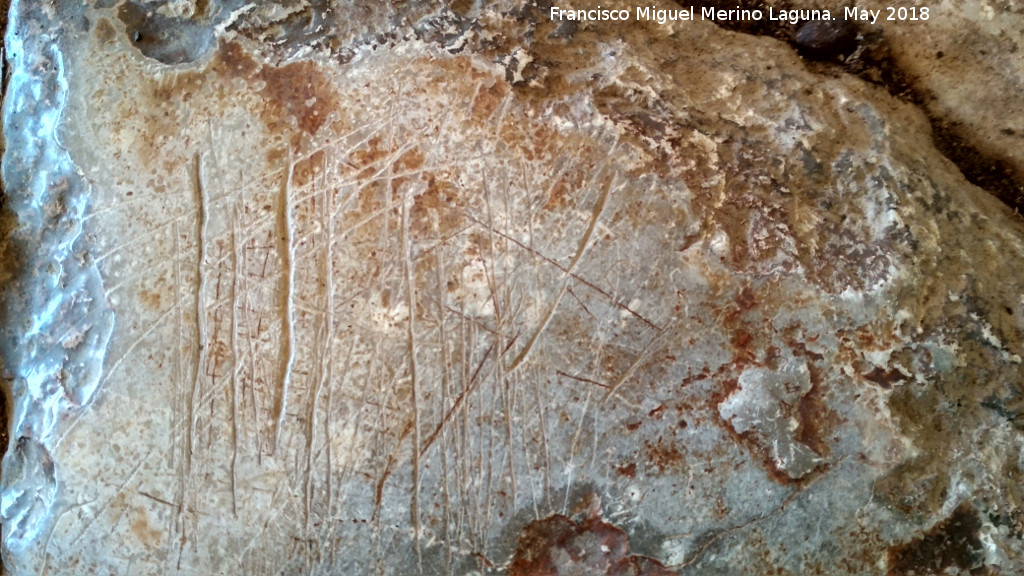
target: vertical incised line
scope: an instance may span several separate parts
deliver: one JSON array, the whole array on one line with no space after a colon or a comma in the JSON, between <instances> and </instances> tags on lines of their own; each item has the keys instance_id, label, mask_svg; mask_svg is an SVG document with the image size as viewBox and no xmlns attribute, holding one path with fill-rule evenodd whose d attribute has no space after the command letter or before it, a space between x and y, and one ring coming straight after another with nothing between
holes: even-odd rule
<instances>
[{"instance_id":1,"label":"vertical incised line","mask_svg":"<svg viewBox=\"0 0 1024 576\"><path fill-rule=\"evenodd\" d=\"M325 358L324 381L327 391L324 425L326 448L326 462L325 483L327 487L326 500L326 513L329 518L332 514L332 496L333 484L331 480L333 470L332 459L331 423L332 403L333 364L332 357L335 325L334 320L334 303L333 268L333 192L328 188L326 158L323 167L323 178L324 198L322 203L325 247L324 275L325 289L325 313L327 338Z\"/></svg>"},{"instance_id":2,"label":"vertical incised line","mask_svg":"<svg viewBox=\"0 0 1024 576\"><path fill-rule=\"evenodd\" d=\"M279 445L286 414L291 375L294 363L294 242L293 219L290 196L294 167L291 149L289 152L286 176L281 192L278 223L279 227L279 252L282 263L283 275L281 303L283 313L282 328L281 360L279 377L280 385L280 397L276 418L274 449L275 453Z\"/></svg>"},{"instance_id":3,"label":"vertical incised line","mask_svg":"<svg viewBox=\"0 0 1024 576\"><path fill-rule=\"evenodd\" d=\"M239 241L238 210L236 205L232 217L231 234L233 257L233 267L230 304L232 308L231 313L231 340L233 360L231 382L232 380L232 424L233 450L231 468L232 510L237 519L237 468L239 437L238 427L240 394L239 387L240 355L238 347L239 313L238 289L242 254L241 245Z\"/></svg>"},{"instance_id":4,"label":"vertical incised line","mask_svg":"<svg viewBox=\"0 0 1024 576\"><path fill-rule=\"evenodd\" d=\"M322 189L321 202L321 237L323 256L322 269L324 288L324 306L323 327L324 335L322 343L320 375L313 395L312 410L310 421L310 439L307 455L307 511L312 505L312 494L313 440L317 426L317 403L323 389L328 387L328 398L325 413L325 422L330 423L330 385L333 375L333 364L332 360L334 331L334 306L332 232L333 227L332 206L332 194L327 182L327 166L325 158L322 167L321 185ZM326 515L330 515L331 443L329 423L324 429L327 460L327 467L323 485L327 487Z\"/></svg>"},{"instance_id":5,"label":"vertical incised line","mask_svg":"<svg viewBox=\"0 0 1024 576\"><path fill-rule=\"evenodd\" d=\"M206 360L206 352L208 333L206 310L207 306L206 299L207 274L204 268L206 257L208 238L209 201L205 183L201 156L197 153L194 158L194 187L196 191L197 211L198 220L197 225L197 286L195 302L196 334L195 332L196 344L194 357L192 394L189 409L189 434L188 471L191 473L193 455L195 448L196 409L199 402L201 386L200 382L202 367Z\"/></svg>"},{"instance_id":6,"label":"vertical incised line","mask_svg":"<svg viewBox=\"0 0 1024 576\"><path fill-rule=\"evenodd\" d=\"M197 285L195 301L196 337L193 359L192 389L188 409L188 434L184 480L183 484L187 485L188 480L191 476L195 446L196 411L200 396L201 367L206 359L207 332L205 295L207 278L204 269L204 262L206 257L208 226L208 192L205 185L201 154L196 153L194 157L193 175L192 180L196 196L197 214ZM179 526L181 530L178 563L179 569L183 551L187 538L183 518L187 507L184 501L184 496L187 486L182 487L182 501L178 510Z\"/></svg>"},{"instance_id":7,"label":"vertical incised line","mask_svg":"<svg viewBox=\"0 0 1024 576\"><path fill-rule=\"evenodd\" d=\"M408 349L412 392L413 416L413 483L411 501L411 520L414 532L414 544L422 573L422 560L419 540L420 534L419 502L420 482L420 413L415 342L415 327L416 305L414 271L409 234L408 201L403 201L401 213L401 240L405 263L405 272L407 289L406 293L409 312L407 327Z\"/></svg>"},{"instance_id":8,"label":"vertical incised line","mask_svg":"<svg viewBox=\"0 0 1024 576\"><path fill-rule=\"evenodd\" d=\"M437 249L437 292L439 296L436 300L438 308L438 329L442 368L441 406L443 411L447 411L451 392L451 361L448 350L448 337L445 324L446 308L444 300L446 292L446 275L444 254L446 246L441 234L437 216L435 213L432 219L433 229L436 235ZM443 532L444 541L452 542L451 525L452 512L451 511L450 476L446 426L447 418L441 421L439 439L442 471L441 480L442 488ZM453 551L451 546L446 546L446 566L449 574L453 572Z\"/></svg>"},{"instance_id":9,"label":"vertical incised line","mask_svg":"<svg viewBox=\"0 0 1024 576\"><path fill-rule=\"evenodd\" d=\"M175 245L175 269L176 301L175 305L178 310L178 331L177 378L180 388L180 394L175 401L181 403L176 406L176 412L190 419L192 415L188 411L188 386L186 378L186 370L184 366L184 321L185 311L181 305L182 298L180 229L176 219L173 226ZM177 529L183 532L182 520L185 507L185 497L188 480L190 452L189 437L182 440L175 450L181 449L180 476L180 483L177 504ZM178 434L173 435L173 439L177 443ZM192 427L188 426L189 435Z\"/></svg>"}]
</instances>

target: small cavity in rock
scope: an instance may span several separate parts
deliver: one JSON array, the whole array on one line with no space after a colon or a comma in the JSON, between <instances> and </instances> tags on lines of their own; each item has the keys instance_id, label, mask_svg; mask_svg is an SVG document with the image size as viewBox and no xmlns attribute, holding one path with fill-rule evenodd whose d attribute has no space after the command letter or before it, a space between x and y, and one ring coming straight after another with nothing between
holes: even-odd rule
<instances>
[{"instance_id":1,"label":"small cavity in rock","mask_svg":"<svg viewBox=\"0 0 1024 576\"><path fill-rule=\"evenodd\" d=\"M129 2L119 8L118 16L124 24L131 41L142 54L165 64L177 64L193 62L203 57L212 49L214 44L213 27L209 24L181 18L170 18L154 11L150 8Z\"/></svg>"},{"instance_id":2,"label":"small cavity in rock","mask_svg":"<svg viewBox=\"0 0 1024 576\"><path fill-rule=\"evenodd\" d=\"M800 53L807 58L817 60L833 60L847 56L853 52L857 45L857 26L851 22L844 20L819 21L815 20L804 23L798 30L795 37L795 41Z\"/></svg>"}]
</instances>

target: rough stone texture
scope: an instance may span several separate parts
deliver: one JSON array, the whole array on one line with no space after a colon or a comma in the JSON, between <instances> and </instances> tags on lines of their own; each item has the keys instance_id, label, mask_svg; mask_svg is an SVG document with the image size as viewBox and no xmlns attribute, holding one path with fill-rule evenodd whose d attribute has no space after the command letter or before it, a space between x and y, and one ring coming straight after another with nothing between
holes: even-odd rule
<instances>
[{"instance_id":1,"label":"rough stone texture","mask_svg":"<svg viewBox=\"0 0 1024 576\"><path fill-rule=\"evenodd\" d=\"M15 574L95 573L546 574L542 558L561 557L560 572L743 574L1015 573L1024 567L1021 390L1024 373L1024 229L1002 204L971 185L934 148L925 116L858 78L819 76L784 42L723 31L707 22L559 25L531 6L453 2L450 11L420 4L281 2L254 7L178 0L143 7L14 4L9 39L58 38L23 44L11 64L34 108L21 108L10 88L4 106L6 139L30 129L46 150L66 151L78 172L55 175L5 159L7 250L40 257L23 199L62 180L90 191L79 212L58 209L68 196L39 196L37 211L69 227L75 258L99 272L90 300L117 317L108 343L62 338L53 341L104 359L102 381L67 403L59 385L72 360L37 364L17 346L34 305L6 299L4 366L17 416L3 470L4 561ZM154 35L149 13L190 22L181 32ZM41 384L27 394L17 386L31 375ZM45 277L40 265L14 279ZM61 123L27 121L60 112ZM23 186L24 172L45 182Z\"/></svg>"},{"instance_id":2,"label":"rough stone texture","mask_svg":"<svg viewBox=\"0 0 1024 576\"><path fill-rule=\"evenodd\" d=\"M659 562L650 558L628 554L629 547L627 535L620 529L603 520L600 515L600 503L596 495L585 495L577 509L583 508L575 519L558 514L532 522L523 529L515 554L508 568L508 576L568 576L578 574L609 576L668 576L672 574Z\"/></svg>"},{"instance_id":3,"label":"rough stone texture","mask_svg":"<svg viewBox=\"0 0 1024 576\"><path fill-rule=\"evenodd\" d=\"M975 148L987 158L1004 163L1016 179L1018 194L1024 195L1024 47L1024 4L1010 0L979 1L975 0L942 0L938 2L894 2L869 0L855 3L860 10L880 10L876 22L858 21L864 36L881 36L887 46L887 53L901 72L906 75L928 113L942 124L942 129ZM835 15L844 15L849 3L830 0L791 0L788 4L795 8L828 9ZM922 20L921 8L928 8L928 19Z\"/></svg>"}]
</instances>

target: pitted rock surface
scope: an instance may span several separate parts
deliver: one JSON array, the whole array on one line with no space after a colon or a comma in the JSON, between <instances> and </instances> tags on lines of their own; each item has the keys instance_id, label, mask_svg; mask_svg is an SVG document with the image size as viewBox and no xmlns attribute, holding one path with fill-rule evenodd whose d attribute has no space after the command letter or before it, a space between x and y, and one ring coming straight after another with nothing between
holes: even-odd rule
<instances>
[{"instance_id":1,"label":"pitted rock surface","mask_svg":"<svg viewBox=\"0 0 1024 576\"><path fill-rule=\"evenodd\" d=\"M1020 208L1024 200L1024 104L1024 4L1007 1L945 0L936 3L871 1L852 4L827 0L795 0L787 3L797 9L828 9L833 17L849 17L858 27L870 57L881 51L895 68L912 95L933 120L937 135L944 140L944 151L970 165L961 168L983 185L993 183L1005 203Z\"/></svg>"}]
</instances>

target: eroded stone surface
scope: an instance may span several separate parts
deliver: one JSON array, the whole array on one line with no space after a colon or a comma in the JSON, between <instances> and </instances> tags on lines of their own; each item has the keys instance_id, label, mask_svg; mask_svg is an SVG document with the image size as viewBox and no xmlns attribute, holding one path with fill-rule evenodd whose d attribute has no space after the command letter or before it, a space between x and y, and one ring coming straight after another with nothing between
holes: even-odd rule
<instances>
[{"instance_id":1,"label":"eroded stone surface","mask_svg":"<svg viewBox=\"0 0 1024 576\"><path fill-rule=\"evenodd\" d=\"M1017 194L1024 194L1024 49L1024 5L1010 1L944 0L935 3L913 2L896 4L882 1L857 2L857 23L863 35L881 35L887 46L887 54L902 73L907 75L927 111L941 125L941 129L975 148L990 160L1004 163L1016 181ZM829 9L835 16L846 16L851 4L842 2L797 0L790 3L796 8L813 9ZM1012 205L1019 205L1020 199L1003 198Z\"/></svg>"},{"instance_id":2,"label":"eroded stone surface","mask_svg":"<svg viewBox=\"0 0 1024 576\"><path fill-rule=\"evenodd\" d=\"M629 548L628 538L623 531L601 518L599 499L596 507L573 518L558 514L532 522L524 528L508 571L509 576L552 576L581 574L606 576L670 576L670 572L659 562L647 557L628 554Z\"/></svg>"},{"instance_id":3,"label":"eroded stone surface","mask_svg":"<svg viewBox=\"0 0 1024 576\"><path fill-rule=\"evenodd\" d=\"M47 445L59 483L39 538L4 553L15 574L72 573L515 573L520 539L557 523L570 541L600 532L634 572L664 566L681 574L799 573L862 574L922 570L945 533L963 553L938 559L946 567L1014 570L1022 565L1019 413L1024 305L1024 231L995 200L968 184L933 147L921 113L856 79L819 77L783 42L728 33L707 23L561 25L529 5L454 3L450 12L413 3L401 9L293 3L241 6L172 2L165 17L195 17L212 26L216 42L207 54L171 65L146 56L113 7L90 7L63 56L70 93L59 138L92 188L83 241L117 319L97 396L81 410L65 410ZM573 518L567 508L590 491L600 495L604 511ZM55 20L33 11L14 33ZM327 9L360 14L335 28Z\"/></svg>"}]
</instances>

